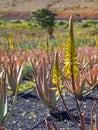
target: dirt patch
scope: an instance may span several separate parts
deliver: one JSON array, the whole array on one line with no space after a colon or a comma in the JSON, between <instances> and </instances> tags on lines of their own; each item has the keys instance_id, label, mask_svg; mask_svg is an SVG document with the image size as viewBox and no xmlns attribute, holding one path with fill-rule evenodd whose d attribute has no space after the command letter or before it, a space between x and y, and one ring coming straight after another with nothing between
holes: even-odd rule
<instances>
[{"instance_id":1,"label":"dirt patch","mask_svg":"<svg viewBox=\"0 0 98 130\"><path fill-rule=\"evenodd\" d=\"M11 19L29 19L31 14L30 12L26 12L18 11L2 11L0 13L1 15L1 19L8 19L6 20Z\"/></svg>"},{"instance_id":2,"label":"dirt patch","mask_svg":"<svg viewBox=\"0 0 98 130\"><path fill-rule=\"evenodd\" d=\"M85 8L87 7L83 8L79 8L81 9L75 8L70 8L62 10L53 10L53 11L56 15L56 19L68 19L70 15L73 15L75 19L98 19L98 9L94 9L92 10L89 8ZM1 11L0 14L1 14L1 18L4 19L29 19L31 17L32 13L29 11L30 12L24 11L26 12L22 11Z\"/></svg>"},{"instance_id":3,"label":"dirt patch","mask_svg":"<svg viewBox=\"0 0 98 130\"><path fill-rule=\"evenodd\" d=\"M98 19L98 9L92 9L91 11L91 8L88 8L85 7L81 8L77 9L79 8L70 8L62 10L52 10L56 15L56 19L68 19L70 15L73 15L75 19ZM1 20L2 19L29 19L31 17L32 13L33 12L27 11L0 11Z\"/></svg>"},{"instance_id":4,"label":"dirt patch","mask_svg":"<svg viewBox=\"0 0 98 130\"><path fill-rule=\"evenodd\" d=\"M70 15L73 15L75 19L98 19L98 10L96 9L92 11L91 9L85 7L85 8L78 9L76 8L66 9L61 11L55 10L54 11L57 15L57 17L55 18L60 19L65 19L69 18Z\"/></svg>"},{"instance_id":5,"label":"dirt patch","mask_svg":"<svg viewBox=\"0 0 98 130\"><path fill-rule=\"evenodd\" d=\"M57 14L57 16L56 18L60 19L69 18L70 15L73 14L75 18L82 19L90 18L97 19L98 19L98 0L80 0L82 1L76 0L45 0L20 0L22 1L16 0L1 0L0 3L0 16L2 19L1 15L3 14L3 18L8 19L28 19L30 16L32 11L43 8L47 8L51 10Z\"/></svg>"}]
</instances>

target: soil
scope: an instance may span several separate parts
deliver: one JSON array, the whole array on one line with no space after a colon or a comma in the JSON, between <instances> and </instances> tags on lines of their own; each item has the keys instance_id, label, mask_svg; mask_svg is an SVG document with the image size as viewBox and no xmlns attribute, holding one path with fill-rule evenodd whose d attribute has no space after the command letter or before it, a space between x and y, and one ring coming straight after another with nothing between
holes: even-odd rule
<instances>
[{"instance_id":1,"label":"soil","mask_svg":"<svg viewBox=\"0 0 98 130\"><path fill-rule=\"evenodd\" d=\"M79 8L81 9L75 8L71 8L63 10L52 10L54 14L55 12L56 16L56 19L60 20L69 19L69 18L72 14L74 17L74 19L80 20L84 19L82 20L87 19L98 19L98 9L94 9L92 12L91 8L88 8L84 7L86 8ZM33 14L29 11L30 12L26 11L11 11L7 10L9 11L0 11L1 17L2 15L1 19L5 19L9 20L16 19L21 20L21 19L25 20L30 19L30 18L32 15Z\"/></svg>"},{"instance_id":2,"label":"soil","mask_svg":"<svg viewBox=\"0 0 98 130\"><path fill-rule=\"evenodd\" d=\"M74 19L80 20L84 19L82 20L89 19L98 19L98 10L96 9L93 10L93 11L89 8L83 7L85 8L79 8L81 9L76 8L72 8L66 9L61 11L55 10L54 11L57 15L56 19L68 19L72 14L74 17Z\"/></svg>"},{"instance_id":3,"label":"soil","mask_svg":"<svg viewBox=\"0 0 98 130\"><path fill-rule=\"evenodd\" d=\"M51 10L55 13L57 14L57 19L65 19L69 18L69 16L73 14L75 18L80 19L90 19L88 18L98 19L98 0L68 0L70 1L66 0L19 0L2 0L0 2L0 18L9 19L29 19L32 14L31 12L36 10L39 9L43 8L47 8Z\"/></svg>"},{"instance_id":4,"label":"soil","mask_svg":"<svg viewBox=\"0 0 98 130\"><path fill-rule=\"evenodd\" d=\"M32 89L23 93L19 93L17 99L17 103L13 114L10 120L6 126L7 130L47 130L46 126L45 125L45 117L49 123L51 127L51 130L53 129L52 125L52 121L54 121L58 129L59 130L79 130L79 129L71 120L66 112L62 103L61 100L58 101L57 106L61 112L52 114L52 117L49 113L49 110L44 106L42 104L38 96L35 88ZM86 97L80 99L80 107L83 112L83 106L86 106L86 130L89 130L90 128L90 115L91 111L94 101L95 100L91 97L95 97L96 101L98 102L98 90L93 90L93 92L89 95ZM77 121L79 121L79 118L75 103L75 100L73 96L67 92L66 94L65 101L68 106L68 107L70 110L70 111ZM9 104L9 108L10 106L12 101L12 97L11 95L8 99ZM98 103L96 107L94 113L98 113Z\"/></svg>"}]
</instances>

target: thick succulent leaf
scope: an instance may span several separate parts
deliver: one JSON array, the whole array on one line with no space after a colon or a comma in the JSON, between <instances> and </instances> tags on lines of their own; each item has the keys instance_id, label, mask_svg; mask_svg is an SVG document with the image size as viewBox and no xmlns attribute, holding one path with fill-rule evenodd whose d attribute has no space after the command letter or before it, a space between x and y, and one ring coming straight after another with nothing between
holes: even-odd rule
<instances>
[{"instance_id":1,"label":"thick succulent leaf","mask_svg":"<svg viewBox=\"0 0 98 130\"><path fill-rule=\"evenodd\" d=\"M51 85L49 89L50 92L49 93L48 100L51 104L51 106L55 106L58 99L57 98L55 95L56 91L53 91L51 90L52 86L52 82Z\"/></svg>"},{"instance_id":2,"label":"thick succulent leaf","mask_svg":"<svg viewBox=\"0 0 98 130\"><path fill-rule=\"evenodd\" d=\"M17 83L18 87L19 86L23 77L23 71L25 67L25 66L24 62L20 67L18 72Z\"/></svg>"},{"instance_id":3,"label":"thick succulent leaf","mask_svg":"<svg viewBox=\"0 0 98 130\"><path fill-rule=\"evenodd\" d=\"M4 121L4 119L7 113L7 95L5 83L5 76L3 79L3 76L1 80L0 78L0 123L1 125Z\"/></svg>"},{"instance_id":4,"label":"thick succulent leaf","mask_svg":"<svg viewBox=\"0 0 98 130\"><path fill-rule=\"evenodd\" d=\"M16 79L7 73L6 72L7 77L6 75L6 81L8 88L12 90L13 92L16 88L16 83L17 85Z\"/></svg>"},{"instance_id":5,"label":"thick succulent leaf","mask_svg":"<svg viewBox=\"0 0 98 130\"><path fill-rule=\"evenodd\" d=\"M40 98L42 102L45 106L50 107L50 106L53 107L56 105L56 101L55 92L50 89L52 86L51 80L50 75L51 77L51 72L49 70L49 64L47 60L48 59L42 58L41 59L35 60L33 62L31 61L33 66L34 72L33 72L35 80L38 93Z\"/></svg>"},{"instance_id":6,"label":"thick succulent leaf","mask_svg":"<svg viewBox=\"0 0 98 130\"><path fill-rule=\"evenodd\" d=\"M17 86L15 93L12 104L10 111L6 113L8 114L5 115L4 122L5 123L7 123L12 115L13 112L16 104L17 96L18 88Z\"/></svg>"},{"instance_id":7,"label":"thick succulent leaf","mask_svg":"<svg viewBox=\"0 0 98 130\"><path fill-rule=\"evenodd\" d=\"M77 96L81 96L83 90L85 86L85 81L86 83L85 78L85 76L83 75L77 75L74 81L75 85L75 91L77 95ZM74 94L73 91L72 84L71 80L67 80L65 81L66 83L65 87L70 93Z\"/></svg>"},{"instance_id":8,"label":"thick succulent leaf","mask_svg":"<svg viewBox=\"0 0 98 130\"><path fill-rule=\"evenodd\" d=\"M45 93L46 92L41 89L42 88L41 84L39 82L39 85L37 80L37 90L40 98L43 104L48 107L51 106L55 106L56 104L56 100L55 95L53 91L48 89L48 95ZM44 86L42 87L47 87L48 86Z\"/></svg>"},{"instance_id":9,"label":"thick succulent leaf","mask_svg":"<svg viewBox=\"0 0 98 130\"><path fill-rule=\"evenodd\" d=\"M26 64L19 59L18 58L14 59L14 57L10 58L12 57L9 57L9 64L7 65L5 65L6 77L6 81L8 88L10 88L13 92L14 94L16 90L16 87L20 85L21 80L23 76L23 72L25 65Z\"/></svg>"}]
</instances>

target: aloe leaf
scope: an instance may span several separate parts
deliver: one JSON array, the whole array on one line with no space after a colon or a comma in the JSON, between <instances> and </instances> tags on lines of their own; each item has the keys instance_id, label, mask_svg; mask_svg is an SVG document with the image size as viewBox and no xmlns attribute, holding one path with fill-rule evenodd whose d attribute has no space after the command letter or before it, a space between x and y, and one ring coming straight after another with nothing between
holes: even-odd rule
<instances>
[{"instance_id":1,"label":"aloe leaf","mask_svg":"<svg viewBox=\"0 0 98 130\"><path fill-rule=\"evenodd\" d=\"M20 61L19 63L19 59L16 58L16 60L13 60L13 56L12 59L10 57L9 63L10 64L5 67L6 75L6 82L8 86L8 88L12 90L13 91L13 95L14 93L15 95L16 87L19 86L23 76L23 72L25 65L25 63L20 60ZM13 65L13 69L12 67Z\"/></svg>"},{"instance_id":2,"label":"aloe leaf","mask_svg":"<svg viewBox=\"0 0 98 130\"><path fill-rule=\"evenodd\" d=\"M13 79L15 78L11 76L7 73L6 72L7 75L6 82L8 86L8 88L12 90L13 92L16 88L16 79Z\"/></svg>"},{"instance_id":3,"label":"aloe leaf","mask_svg":"<svg viewBox=\"0 0 98 130\"><path fill-rule=\"evenodd\" d=\"M33 73L34 75L35 80L38 93L40 98L42 102L46 107L50 107L50 106L54 107L56 104L56 102L55 93L51 90L50 89L52 85L52 84L50 76L51 78L51 74L49 70L48 71L49 67L49 64L47 64L46 59L43 58L33 63L32 61L31 61L34 71ZM37 63L39 64L36 64Z\"/></svg>"},{"instance_id":4,"label":"aloe leaf","mask_svg":"<svg viewBox=\"0 0 98 130\"><path fill-rule=\"evenodd\" d=\"M24 63L23 63L20 68L18 74L17 80L17 84L20 85L21 79L22 81L24 67L25 67Z\"/></svg>"},{"instance_id":5,"label":"aloe leaf","mask_svg":"<svg viewBox=\"0 0 98 130\"><path fill-rule=\"evenodd\" d=\"M4 117L6 116L7 112L7 95L5 83L5 78L3 79L2 77L0 87L0 123L1 125L4 121Z\"/></svg>"},{"instance_id":6,"label":"aloe leaf","mask_svg":"<svg viewBox=\"0 0 98 130\"><path fill-rule=\"evenodd\" d=\"M7 123L9 120L14 110L16 104L17 98L18 87L17 87L14 97L12 104L11 109L6 115L4 119L4 123Z\"/></svg>"}]
</instances>

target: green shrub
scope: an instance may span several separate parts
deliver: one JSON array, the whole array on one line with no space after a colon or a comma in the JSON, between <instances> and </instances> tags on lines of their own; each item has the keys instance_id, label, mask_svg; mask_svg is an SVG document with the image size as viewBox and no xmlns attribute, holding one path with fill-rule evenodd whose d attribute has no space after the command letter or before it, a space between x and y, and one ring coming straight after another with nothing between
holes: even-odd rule
<instances>
[{"instance_id":1,"label":"green shrub","mask_svg":"<svg viewBox=\"0 0 98 130\"><path fill-rule=\"evenodd\" d=\"M58 25L64 25L66 23L64 21L60 21L59 20Z\"/></svg>"},{"instance_id":2,"label":"green shrub","mask_svg":"<svg viewBox=\"0 0 98 130\"><path fill-rule=\"evenodd\" d=\"M31 64L29 64L31 63L27 64L24 70L24 74L23 75L24 79L31 80L32 80L32 74L33 68Z\"/></svg>"},{"instance_id":3,"label":"green shrub","mask_svg":"<svg viewBox=\"0 0 98 130\"><path fill-rule=\"evenodd\" d=\"M87 20L83 22L82 26L83 28L90 27L98 25L98 21L96 20Z\"/></svg>"},{"instance_id":4,"label":"green shrub","mask_svg":"<svg viewBox=\"0 0 98 130\"><path fill-rule=\"evenodd\" d=\"M68 27L68 22L66 21L58 21L60 22L56 22L55 27L65 26L63 27L66 28Z\"/></svg>"},{"instance_id":5,"label":"green shrub","mask_svg":"<svg viewBox=\"0 0 98 130\"><path fill-rule=\"evenodd\" d=\"M90 27L91 26L87 23L83 23L82 26L84 28Z\"/></svg>"}]
</instances>

